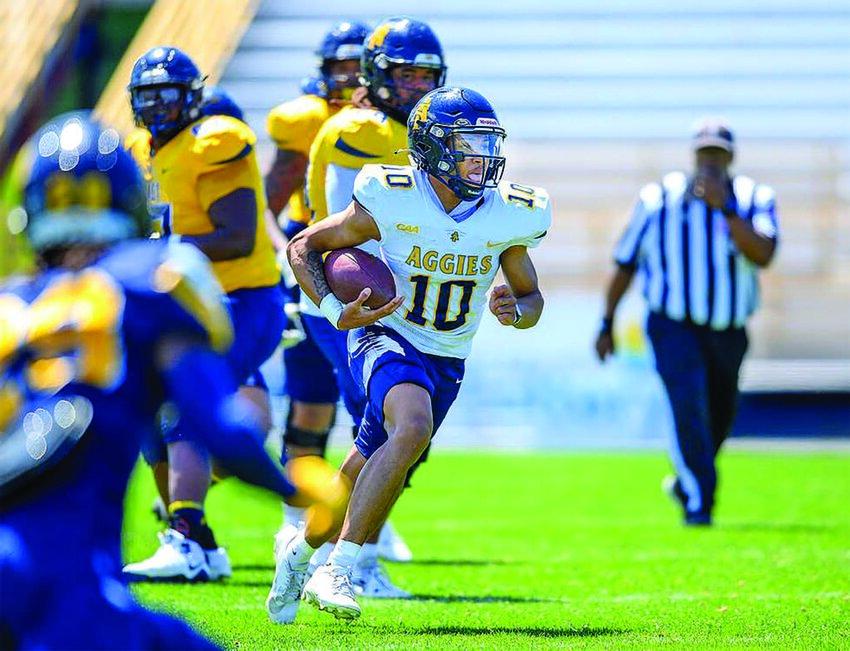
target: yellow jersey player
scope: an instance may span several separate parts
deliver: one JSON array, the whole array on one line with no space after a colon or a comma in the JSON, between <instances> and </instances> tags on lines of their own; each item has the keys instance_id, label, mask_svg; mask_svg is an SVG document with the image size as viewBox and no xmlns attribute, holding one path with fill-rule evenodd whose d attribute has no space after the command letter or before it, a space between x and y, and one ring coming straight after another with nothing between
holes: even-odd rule
<instances>
[{"instance_id":1,"label":"yellow jersey player","mask_svg":"<svg viewBox=\"0 0 850 651\"><path fill-rule=\"evenodd\" d=\"M203 78L194 62L178 48L164 46L154 48L136 60L128 87L136 125L150 132L151 178L170 206L170 223L165 231L169 239L193 244L211 260L214 272L225 292L234 327L234 343L225 357L238 385L256 384L264 388L258 369L279 344L284 324L283 301L274 251L264 225L265 197L255 152L256 136L246 124L228 115L203 116ZM210 580L229 576L231 571L226 552L218 546L204 517L203 504L210 480L210 463L206 449L197 443L198 435L183 426L179 419L164 418L163 437L167 445L169 468L169 530L162 538L162 544L152 558L126 566L124 574L137 579L196 579L195 567L172 531L198 543L206 554ZM251 399L259 403L255 388Z\"/></svg>"},{"instance_id":2,"label":"yellow jersey player","mask_svg":"<svg viewBox=\"0 0 850 651\"><path fill-rule=\"evenodd\" d=\"M267 131L277 146L275 159L266 177L268 230L276 248L283 253L288 240L307 226L309 219L304 190L304 179L311 143L324 121L348 105L354 91L359 87L358 76L363 43L370 30L364 23L344 21L333 26L324 37L316 53L318 58L317 73L302 97L276 105L267 116ZM324 456L340 393L333 368L313 341L302 329L302 341L283 348L284 392L290 399L283 437L283 454L291 459L305 455ZM275 548L284 547L304 522L304 510L284 503L284 524L275 539ZM297 314L300 292L293 280L284 278L283 288L287 301L287 313L294 320L299 318ZM277 219L287 218L281 233ZM282 268L289 268L282 256Z\"/></svg>"},{"instance_id":3,"label":"yellow jersey player","mask_svg":"<svg viewBox=\"0 0 850 651\"><path fill-rule=\"evenodd\" d=\"M374 108L350 109L326 121L311 147L307 181L308 200L314 222L344 208L350 200L354 177L365 164L406 164L408 160L405 150L407 143L406 121L411 109L425 93L444 83L446 71L441 45L430 27L422 21L405 17L385 19L373 30L366 41L361 62L361 81L367 90L369 101Z\"/></svg>"},{"instance_id":4,"label":"yellow jersey player","mask_svg":"<svg viewBox=\"0 0 850 651\"><path fill-rule=\"evenodd\" d=\"M370 31L365 24L353 21L343 21L333 26L323 39L316 53L319 60L317 82L310 85L309 91L296 99L282 103L271 110L267 119L267 132L277 147L276 157L266 179L266 189L269 209L274 217L279 217L284 208L288 207L288 221L283 230L288 239L310 222L310 214L305 201L304 180L311 145L322 124L348 104L355 89L359 86L358 79L363 42Z\"/></svg>"}]
</instances>

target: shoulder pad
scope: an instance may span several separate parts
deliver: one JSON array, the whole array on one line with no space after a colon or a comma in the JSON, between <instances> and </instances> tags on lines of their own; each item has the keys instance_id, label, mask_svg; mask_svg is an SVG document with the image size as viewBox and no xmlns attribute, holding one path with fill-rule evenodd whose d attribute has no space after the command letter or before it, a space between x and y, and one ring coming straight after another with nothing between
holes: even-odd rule
<instances>
[{"instance_id":1,"label":"shoulder pad","mask_svg":"<svg viewBox=\"0 0 850 651\"><path fill-rule=\"evenodd\" d=\"M385 170L382 166L373 164L368 164L363 166L355 179L353 191L353 196L366 210L371 212L370 206L374 205L375 197L388 187L385 180Z\"/></svg>"},{"instance_id":2,"label":"shoulder pad","mask_svg":"<svg viewBox=\"0 0 850 651\"><path fill-rule=\"evenodd\" d=\"M649 208L660 205L662 196L662 186L658 183L654 182L645 185L641 188L639 196L642 203Z\"/></svg>"},{"instance_id":3,"label":"shoulder pad","mask_svg":"<svg viewBox=\"0 0 850 651\"><path fill-rule=\"evenodd\" d=\"M683 172L677 171L666 174L662 179L662 184L664 188L668 193L676 195L684 192L688 183L688 176Z\"/></svg>"},{"instance_id":4,"label":"shoulder pad","mask_svg":"<svg viewBox=\"0 0 850 651\"><path fill-rule=\"evenodd\" d=\"M268 116L266 124L267 131L272 140L276 142L279 148L288 149L287 144L305 141L309 144L315 136L322 124L328 119L330 112L326 100L312 95L306 95L281 104L271 110Z\"/></svg>"},{"instance_id":5,"label":"shoulder pad","mask_svg":"<svg viewBox=\"0 0 850 651\"><path fill-rule=\"evenodd\" d=\"M498 185L497 190L505 204L536 211L544 211L549 209L549 194L545 189L538 187L525 185L508 181L504 181Z\"/></svg>"},{"instance_id":6,"label":"shoulder pad","mask_svg":"<svg viewBox=\"0 0 850 651\"><path fill-rule=\"evenodd\" d=\"M208 334L212 348L218 352L225 352L230 346L234 336L232 323L228 312L224 304L224 294L208 260L197 248L190 244L175 242L168 242L164 259L154 272L154 289L158 292L168 294L205 329Z\"/></svg>"},{"instance_id":7,"label":"shoulder pad","mask_svg":"<svg viewBox=\"0 0 850 651\"><path fill-rule=\"evenodd\" d=\"M329 120L335 129L336 133L332 145L337 149L344 153L366 161L372 159L384 157L387 139L391 133L386 116L379 111L372 109L365 109L351 108L341 112Z\"/></svg>"},{"instance_id":8,"label":"shoulder pad","mask_svg":"<svg viewBox=\"0 0 850 651\"><path fill-rule=\"evenodd\" d=\"M775 202L776 198L774 189L770 186L761 184L756 184L755 195L757 201L762 204Z\"/></svg>"},{"instance_id":9,"label":"shoulder pad","mask_svg":"<svg viewBox=\"0 0 850 651\"><path fill-rule=\"evenodd\" d=\"M244 123L229 116L217 115L201 119L191 126L194 139L192 146L193 151L205 163L211 165L220 165L238 160L250 154L256 143L256 137L252 130Z\"/></svg>"},{"instance_id":10,"label":"shoulder pad","mask_svg":"<svg viewBox=\"0 0 850 651\"><path fill-rule=\"evenodd\" d=\"M736 175L733 179L733 186L735 194L738 199L744 199L748 200L752 196L756 186L755 181L749 177L741 175Z\"/></svg>"},{"instance_id":11,"label":"shoulder pad","mask_svg":"<svg viewBox=\"0 0 850 651\"><path fill-rule=\"evenodd\" d=\"M498 191L503 203L510 212L511 232L510 238L514 244L519 244L530 247L536 247L547 233L551 226L551 206L548 192L543 188L505 181L499 184Z\"/></svg>"}]
</instances>

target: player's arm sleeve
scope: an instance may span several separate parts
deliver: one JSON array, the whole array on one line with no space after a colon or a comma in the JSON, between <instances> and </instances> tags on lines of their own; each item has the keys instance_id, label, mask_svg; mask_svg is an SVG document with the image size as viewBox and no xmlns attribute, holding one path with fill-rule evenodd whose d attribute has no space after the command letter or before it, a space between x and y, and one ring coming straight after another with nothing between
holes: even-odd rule
<instances>
[{"instance_id":1,"label":"player's arm sleeve","mask_svg":"<svg viewBox=\"0 0 850 651\"><path fill-rule=\"evenodd\" d=\"M510 242L512 246L522 246L528 248L534 248L538 247L551 227L551 206L548 193L540 188L534 188L530 205L526 204L527 199L522 203L509 204L521 215L522 232Z\"/></svg>"},{"instance_id":2,"label":"player's arm sleeve","mask_svg":"<svg viewBox=\"0 0 850 651\"><path fill-rule=\"evenodd\" d=\"M634 270L636 268L640 255L642 242L653 214L659 210L663 199L663 194L661 186L657 184L651 184L642 190L639 198L634 207L630 221L617 243L614 250L614 261L619 266Z\"/></svg>"},{"instance_id":3,"label":"player's arm sleeve","mask_svg":"<svg viewBox=\"0 0 850 651\"><path fill-rule=\"evenodd\" d=\"M245 159L219 166L219 168L199 176L197 183L197 193L200 205L206 212L214 202L240 188L246 188L254 191L254 181L255 177L250 162ZM244 216L253 222L256 220L256 214Z\"/></svg>"}]
</instances>

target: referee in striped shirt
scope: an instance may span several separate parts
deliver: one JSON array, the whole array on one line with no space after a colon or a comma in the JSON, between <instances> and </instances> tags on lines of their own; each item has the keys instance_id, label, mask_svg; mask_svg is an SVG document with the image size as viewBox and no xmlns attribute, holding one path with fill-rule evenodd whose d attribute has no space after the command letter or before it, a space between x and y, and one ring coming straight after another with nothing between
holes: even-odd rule
<instances>
[{"instance_id":1,"label":"referee in striped shirt","mask_svg":"<svg viewBox=\"0 0 850 651\"><path fill-rule=\"evenodd\" d=\"M650 183L642 189L630 222L615 249L616 270L607 288L605 313L595 347L601 362L614 352L613 326L616 309L636 273L642 276L643 292L649 307L647 330L655 354L656 366L671 404L676 429L670 450L676 476L665 487L681 503L686 525L711 525L717 479L715 459L732 426L737 406L739 370L748 345L746 323L759 304L758 271L769 264L777 246L778 226L774 190L743 176L732 176L729 171L735 151L734 135L728 126L718 120L706 120L699 125L693 138L695 172L689 176L681 172L668 173L660 183Z\"/></svg>"}]
</instances>

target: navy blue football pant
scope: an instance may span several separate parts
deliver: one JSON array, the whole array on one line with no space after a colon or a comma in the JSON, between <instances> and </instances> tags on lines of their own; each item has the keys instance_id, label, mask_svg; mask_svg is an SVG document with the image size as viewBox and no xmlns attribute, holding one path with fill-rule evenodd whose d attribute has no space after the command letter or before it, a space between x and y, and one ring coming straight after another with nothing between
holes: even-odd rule
<instances>
[{"instance_id":1,"label":"navy blue football pant","mask_svg":"<svg viewBox=\"0 0 850 651\"><path fill-rule=\"evenodd\" d=\"M748 345L747 333L743 328L718 331L705 327L676 321L650 311L647 324L647 331L655 353L656 367L665 387L674 418L675 432L671 447L671 456L683 493L687 498L684 504L687 519L695 517L711 517L717 483L715 459L723 443L730 434L737 408L739 371Z\"/></svg>"}]
</instances>

